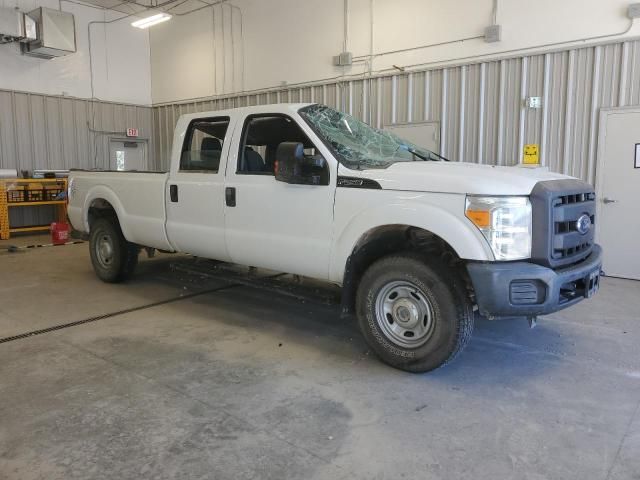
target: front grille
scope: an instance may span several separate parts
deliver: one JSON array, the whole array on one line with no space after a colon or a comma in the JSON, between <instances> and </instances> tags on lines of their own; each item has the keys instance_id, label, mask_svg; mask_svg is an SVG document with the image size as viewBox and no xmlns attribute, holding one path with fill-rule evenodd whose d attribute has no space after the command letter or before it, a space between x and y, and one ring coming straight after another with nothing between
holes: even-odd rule
<instances>
[{"instance_id":1,"label":"front grille","mask_svg":"<svg viewBox=\"0 0 640 480\"><path fill-rule=\"evenodd\" d=\"M561 205L569 204L582 203L587 201L591 201L595 200L595 192L586 192L584 193L566 195L562 195L558 197L558 201L559 201Z\"/></svg>"},{"instance_id":2,"label":"front grille","mask_svg":"<svg viewBox=\"0 0 640 480\"><path fill-rule=\"evenodd\" d=\"M532 191L531 197L533 216L533 231L532 258L534 262L554 268L564 267L578 262L587 257L591 252L594 242L595 208L595 193L590 185L578 180L553 180L555 181L539 182ZM586 232L580 232L578 226L582 216L588 217L590 225Z\"/></svg>"}]
</instances>

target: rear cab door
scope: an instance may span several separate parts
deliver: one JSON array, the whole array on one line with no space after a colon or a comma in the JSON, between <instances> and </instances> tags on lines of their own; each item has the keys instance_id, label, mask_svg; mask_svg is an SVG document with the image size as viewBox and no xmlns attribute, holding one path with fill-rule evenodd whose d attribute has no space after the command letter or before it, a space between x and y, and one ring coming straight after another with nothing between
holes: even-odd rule
<instances>
[{"instance_id":1,"label":"rear cab door","mask_svg":"<svg viewBox=\"0 0 640 480\"><path fill-rule=\"evenodd\" d=\"M239 114L232 111L201 116L193 115L181 118L176 127L172 155L172 162L169 180L166 187L167 235L170 241L178 251L223 261L231 261L225 244L224 195L224 172L235 125Z\"/></svg>"},{"instance_id":2,"label":"rear cab door","mask_svg":"<svg viewBox=\"0 0 640 480\"><path fill-rule=\"evenodd\" d=\"M245 110L237 122L229 156L226 175L225 220L226 243L231 262L265 268L322 279L328 278L337 170L337 163L328 150L297 112L298 107L294 105L272 105ZM297 185L276 181L274 174L277 147L282 142L296 142L303 143L306 155L323 156L327 162L325 180L319 185Z\"/></svg>"}]
</instances>

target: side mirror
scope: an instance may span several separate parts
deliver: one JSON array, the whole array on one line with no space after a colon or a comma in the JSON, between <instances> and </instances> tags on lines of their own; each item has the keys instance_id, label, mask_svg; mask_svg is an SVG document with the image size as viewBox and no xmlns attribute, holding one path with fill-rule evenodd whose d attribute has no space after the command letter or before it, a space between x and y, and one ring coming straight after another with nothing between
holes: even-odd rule
<instances>
[{"instance_id":1,"label":"side mirror","mask_svg":"<svg viewBox=\"0 0 640 480\"><path fill-rule=\"evenodd\" d=\"M304 147L302 143L294 142L283 142L278 145L276 152L275 169L275 180L291 184L322 185L328 185L328 178L327 174L328 170L326 161L322 156L306 157L304 154Z\"/></svg>"}]
</instances>

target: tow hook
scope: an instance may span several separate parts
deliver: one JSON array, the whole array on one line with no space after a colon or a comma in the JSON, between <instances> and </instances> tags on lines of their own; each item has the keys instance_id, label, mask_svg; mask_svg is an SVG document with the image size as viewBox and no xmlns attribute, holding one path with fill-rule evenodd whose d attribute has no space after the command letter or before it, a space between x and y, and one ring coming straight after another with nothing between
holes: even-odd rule
<instances>
[{"instance_id":1,"label":"tow hook","mask_svg":"<svg viewBox=\"0 0 640 480\"><path fill-rule=\"evenodd\" d=\"M537 317L535 316L534 316L527 317L527 318L529 325L529 326L532 330L537 324Z\"/></svg>"}]
</instances>

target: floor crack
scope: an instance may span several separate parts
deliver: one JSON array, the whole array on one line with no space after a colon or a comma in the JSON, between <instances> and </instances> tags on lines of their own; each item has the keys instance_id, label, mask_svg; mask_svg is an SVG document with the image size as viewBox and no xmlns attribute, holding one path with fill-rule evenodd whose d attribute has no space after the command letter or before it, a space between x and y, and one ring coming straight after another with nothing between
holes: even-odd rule
<instances>
[{"instance_id":1,"label":"floor crack","mask_svg":"<svg viewBox=\"0 0 640 480\"><path fill-rule=\"evenodd\" d=\"M619 456L621 452L623 446L630 433L633 422L635 418L640 410L640 399L637 403L633 413L627 425L623 436L617 449L610 467L604 480L609 480L616 464Z\"/></svg>"}]
</instances>

